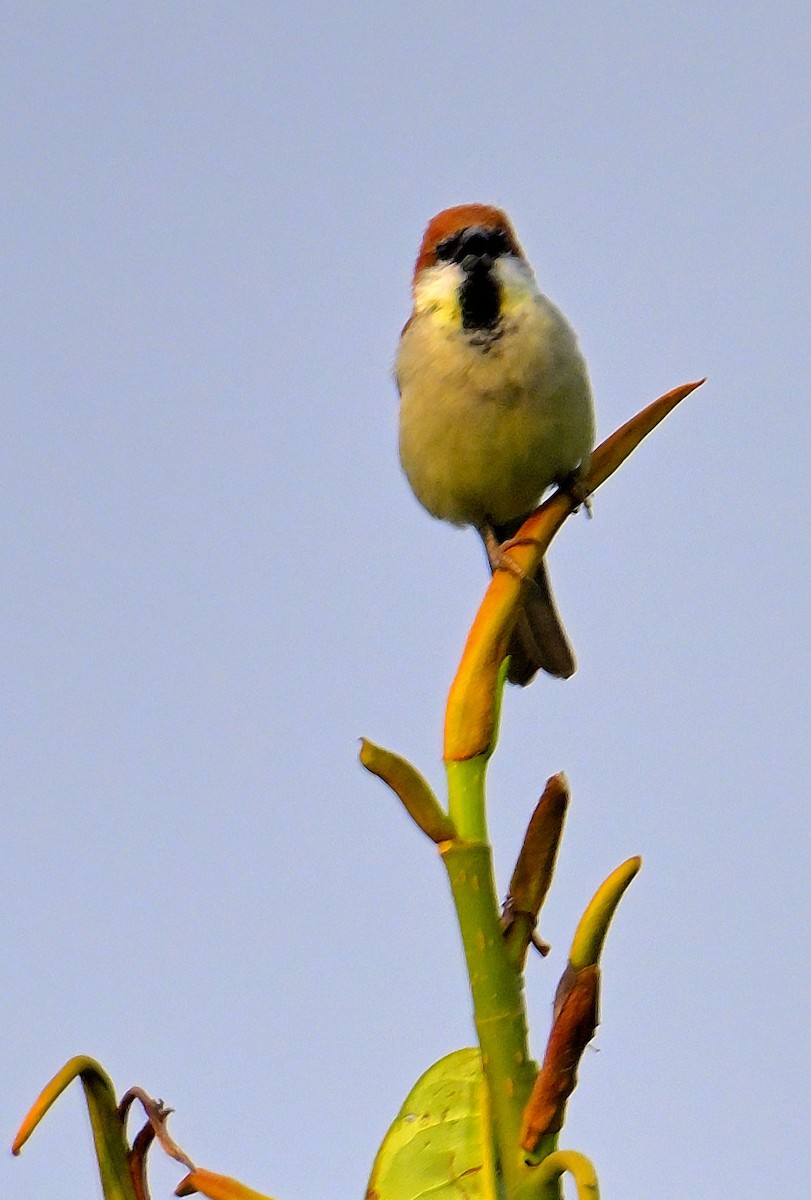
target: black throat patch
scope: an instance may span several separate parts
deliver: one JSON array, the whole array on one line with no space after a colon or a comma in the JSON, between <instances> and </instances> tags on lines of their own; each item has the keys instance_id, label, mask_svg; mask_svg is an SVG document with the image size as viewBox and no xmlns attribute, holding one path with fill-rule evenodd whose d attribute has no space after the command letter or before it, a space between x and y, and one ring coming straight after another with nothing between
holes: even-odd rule
<instances>
[{"instance_id":1,"label":"black throat patch","mask_svg":"<svg viewBox=\"0 0 811 1200\"><path fill-rule=\"evenodd\" d=\"M494 332L499 324L501 315L501 288L492 271L490 264L476 263L467 273L460 289L462 324L464 329L471 332L480 331Z\"/></svg>"}]
</instances>

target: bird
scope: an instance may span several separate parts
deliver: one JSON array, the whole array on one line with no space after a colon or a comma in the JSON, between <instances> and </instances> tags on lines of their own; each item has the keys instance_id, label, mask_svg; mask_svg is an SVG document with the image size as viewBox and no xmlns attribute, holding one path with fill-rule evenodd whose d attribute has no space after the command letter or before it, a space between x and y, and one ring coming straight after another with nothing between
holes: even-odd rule
<instances>
[{"instance_id":1,"label":"bird","mask_svg":"<svg viewBox=\"0 0 811 1200\"><path fill-rule=\"evenodd\" d=\"M474 526L483 540L491 571L520 568L509 558L509 543L550 486L570 487L574 496L595 444L595 417L588 371L574 331L560 310L541 291L507 214L490 204L468 203L445 209L431 219L423 236L413 274L413 312L402 331L393 370L400 398L399 453L402 469L418 501L432 516L458 526ZM575 659L556 608L543 560L527 587L510 645L508 679L523 687L541 670L564 679L575 673Z\"/></svg>"}]
</instances>

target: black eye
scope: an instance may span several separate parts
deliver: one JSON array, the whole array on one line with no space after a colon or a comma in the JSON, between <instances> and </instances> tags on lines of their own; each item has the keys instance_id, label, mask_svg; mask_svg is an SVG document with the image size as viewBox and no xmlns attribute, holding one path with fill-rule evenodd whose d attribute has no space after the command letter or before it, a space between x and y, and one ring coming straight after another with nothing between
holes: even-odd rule
<instances>
[{"instance_id":1,"label":"black eye","mask_svg":"<svg viewBox=\"0 0 811 1200\"><path fill-rule=\"evenodd\" d=\"M486 255L493 259L510 251L510 244L503 230L497 229L486 229L473 225L439 243L436 250L437 261L461 263L468 256L480 257Z\"/></svg>"},{"instance_id":2,"label":"black eye","mask_svg":"<svg viewBox=\"0 0 811 1200\"><path fill-rule=\"evenodd\" d=\"M511 249L506 235L503 230L499 229L490 231L488 238L488 251L494 258L503 254L509 253Z\"/></svg>"},{"instance_id":3,"label":"black eye","mask_svg":"<svg viewBox=\"0 0 811 1200\"><path fill-rule=\"evenodd\" d=\"M462 255L460 254L462 234L456 234L439 243L436 249L436 257L438 261L449 262L458 261Z\"/></svg>"}]
</instances>

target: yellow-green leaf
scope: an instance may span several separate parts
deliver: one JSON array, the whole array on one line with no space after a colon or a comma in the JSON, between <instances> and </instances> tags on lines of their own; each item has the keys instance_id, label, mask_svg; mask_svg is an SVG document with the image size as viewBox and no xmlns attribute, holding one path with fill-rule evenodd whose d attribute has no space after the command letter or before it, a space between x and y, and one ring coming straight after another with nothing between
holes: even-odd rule
<instances>
[{"instance_id":1,"label":"yellow-green leaf","mask_svg":"<svg viewBox=\"0 0 811 1200\"><path fill-rule=\"evenodd\" d=\"M493 1139L488 1099L478 1049L468 1048L454 1052L433 1065L415 1084L383 1141L374 1164L367 1191L367 1200L461 1200L495 1200L498 1194Z\"/></svg>"}]
</instances>

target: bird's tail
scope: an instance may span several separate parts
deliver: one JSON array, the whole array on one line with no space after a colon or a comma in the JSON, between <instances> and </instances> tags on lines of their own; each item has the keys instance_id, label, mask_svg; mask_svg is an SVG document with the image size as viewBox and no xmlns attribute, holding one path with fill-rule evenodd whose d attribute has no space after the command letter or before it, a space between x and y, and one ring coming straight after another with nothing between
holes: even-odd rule
<instances>
[{"instance_id":1,"label":"bird's tail","mask_svg":"<svg viewBox=\"0 0 811 1200\"><path fill-rule=\"evenodd\" d=\"M524 605L519 615L508 650L510 657L508 680L525 687L540 669L556 677L569 678L576 669L575 658L556 608L545 564L542 560L526 590ZM494 527L493 533L500 544L514 536L522 521L503 526ZM491 569L498 565L491 562Z\"/></svg>"}]
</instances>

